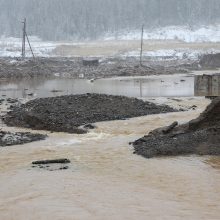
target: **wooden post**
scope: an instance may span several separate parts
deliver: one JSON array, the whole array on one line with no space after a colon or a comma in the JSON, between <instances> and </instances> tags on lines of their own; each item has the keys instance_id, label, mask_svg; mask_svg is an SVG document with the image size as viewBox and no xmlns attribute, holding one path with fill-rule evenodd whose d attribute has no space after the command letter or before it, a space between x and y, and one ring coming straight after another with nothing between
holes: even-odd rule
<instances>
[{"instance_id":1,"label":"wooden post","mask_svg":"<svg viewBox=\"0 0 220 220\"><path fill-rule=\"evenodd\" d=\"M22 58L25 59L25 45L26 41L25 43L26 37L26 19L25 17L23 23L22 21L23 25L23 29L22 44Z\"/></svg>"},{"instance_id":2,"label":"wooden post","mask_svg":"<svg viewBox=\"0 0 220 220\"><path fill-rule=\"evenodd\" d=\"M142 25L141 39L141 45L140 58L140 64L142 67L142 63L143 49L143 44L144 30L144 25Z\"/></svg>"}]
</instances>

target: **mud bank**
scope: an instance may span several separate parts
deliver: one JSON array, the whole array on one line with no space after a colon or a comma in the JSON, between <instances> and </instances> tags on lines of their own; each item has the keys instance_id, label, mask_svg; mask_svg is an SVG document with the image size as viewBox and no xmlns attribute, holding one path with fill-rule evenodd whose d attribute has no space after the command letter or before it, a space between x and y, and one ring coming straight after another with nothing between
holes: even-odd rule
<instances>
[{"instance_id":1,"label":"mud bank","mask_svg":"<svg viewBox=\"0 0 220 220\"><path fill-rule=\"evenodd\" d=\"M47 136L46 135L38 134L34 134L26 132L27 133L16 132L18 133L9 133L11 132L0 131L0 147L3 147L15 145L21 145L27 143L28 143L36 141L45 140Z\"/></svg>"},{"instance_id":2,"label":"mud bank","mask_svg":"<svg viewBox=\"0 0 220 220\"><path fill-rule=\"evenodd\" d=\"M79 133L86 133L86 130L78 127L84 125L97 122L115 120L123 120L128 118L161 113L173 112L178 111L166 105L158 105L140 100L135 98L129 98L122 96L103 95L95 94L85 94L83 95L78 95L62 96L51 98L36 99L28 102L20 106L15 106L12 111L8 113L3 119L6 124L10 126L26 127L34 129L47 130L60 132Z\"/></svg>"},{"instance_id":3,"label":"mud bank","mask_svg":"<svg viewBox=\"0 0 220 220\"><path fill-rule=\"evenodd\" d=\"M198 118L191 121L185 124L178 126L174 123L167 127L157 129L151 132L147 135L133 142L134 149L134 153L149 158L159 156L171 156L191 154L206 155L220 155L220 97L213 100L212 102L202 114Z\"/></svg>"},{"instance_id":4,"label":"mud bank","mask_svg":"<svg viewBox=\"0 0 220 220\"><path fill-rule=\"evenodd\" d=\"M64 78L68 77L73 78L102 78L120 76L145 76L155 74L162 74L185 73L191 70L198 70L198 63L194 61L184 60L179 60L171 61L167 60L161 61L146 61L143 66L139 66L139 60L136 58L111 58L99 59L99 65L89 66L83 65L83 58L79 58L38 58L34 60L31 59L23 61L19 59L1 58L0 61L0 78L21 78L44 77L60 77Z\"/></svg>"}]
</instances>

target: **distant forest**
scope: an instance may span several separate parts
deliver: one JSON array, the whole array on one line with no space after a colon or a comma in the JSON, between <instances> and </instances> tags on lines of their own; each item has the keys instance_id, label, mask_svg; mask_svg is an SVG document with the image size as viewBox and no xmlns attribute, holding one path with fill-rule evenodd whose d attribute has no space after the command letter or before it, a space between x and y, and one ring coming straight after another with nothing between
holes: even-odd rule
<instances>
[{"instance_id":1,"label":"distant forest","mask_svg":"<svg viewBox=\"0 0 220 220\"><path fill-rule=\"evenodd\" d=\"M188 25L192 28L195 28L199 25L205 25L214 24L220 22L220 0L0 0L0 35L17 37L21 36L21 22L24 17L27 17L28 27L28 34L38 36L45 40L71 40L96 39L106 33L117 33L121 31L140 29L141 25L144 24L146 28L150 28L174 25Z\"/></svg>"}]
</instances>

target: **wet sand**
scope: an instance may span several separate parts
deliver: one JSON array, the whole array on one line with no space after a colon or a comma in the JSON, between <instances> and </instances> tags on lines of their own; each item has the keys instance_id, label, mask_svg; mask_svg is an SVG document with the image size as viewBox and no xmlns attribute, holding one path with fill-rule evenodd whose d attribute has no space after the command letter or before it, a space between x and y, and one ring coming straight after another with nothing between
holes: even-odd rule
<instances>
[{"instance_id":1,"label":"wet sand","mask_svg":"<svg viewBox=\"0 0 220 220\"><path fill-rule=\"evenodd\" d=\"M173 113L135 118L125 121L117 121L97 123L98 128L90 133L83 135L73 135L62 133L48 134L49 138L44 141L1 149L0 160L0 219L8 220L33 219L68 219L175 219L219 219L220 213L220 157L200 157L194 156L152 159L148 160L132 154L133 148L127 143L145 134L155 128L164 126L176 120L183 123L198 116L201 111L205 108L209 101L198 99L198 107L196 111ZM69 158L73 162L68 171L50 171L31 168L31 161L42 159L61 158ZM186 104L195 103L195 100L187 99ZM4 128L11 131L17 131L17 128ZM18 131L27 131L25 128Z\"/></svg>"}]
</instances>

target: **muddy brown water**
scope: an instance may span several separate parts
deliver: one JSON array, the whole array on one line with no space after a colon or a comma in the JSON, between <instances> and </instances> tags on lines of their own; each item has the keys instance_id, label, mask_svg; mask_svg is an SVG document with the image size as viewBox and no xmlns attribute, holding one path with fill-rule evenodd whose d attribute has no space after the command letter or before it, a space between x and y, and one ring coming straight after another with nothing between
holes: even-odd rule
<instances>
[{"instance_id":1,"label":"muddy brown water","mask_svg":"<svg viewBox=\"0 0 220 220\"><path fill-rule=\"evenodd\" d=\"M146 159L133 154L133 149L127 143L142 136L154 128L167 125L176 120L182 123L198 116L210 101L203 98L183 98L180 105L190 105L197 104L197 111L181 112L134 118L126 121L117 121L97 123L98 128L85 135L74 135L62 133L49 133L49 138L44 141L0 149L0 219L8 220L39 219L45 220L50 219L60 220L87 219L162 219L176 220L181 219L219 219L220 213L220 157L199 157L195 156ZM53 159L55 158L69 158L72 162L69 169L64 171L50 171L32 168L31 161L42 159ZM3 126L5 130L14 131L27 131L27 129L11 128ZM48 91L58 88L50 87ZM174 100L170 104L177 104ZM41 133L48 133L43 130Z\"/></svg>"}]
</instances>

